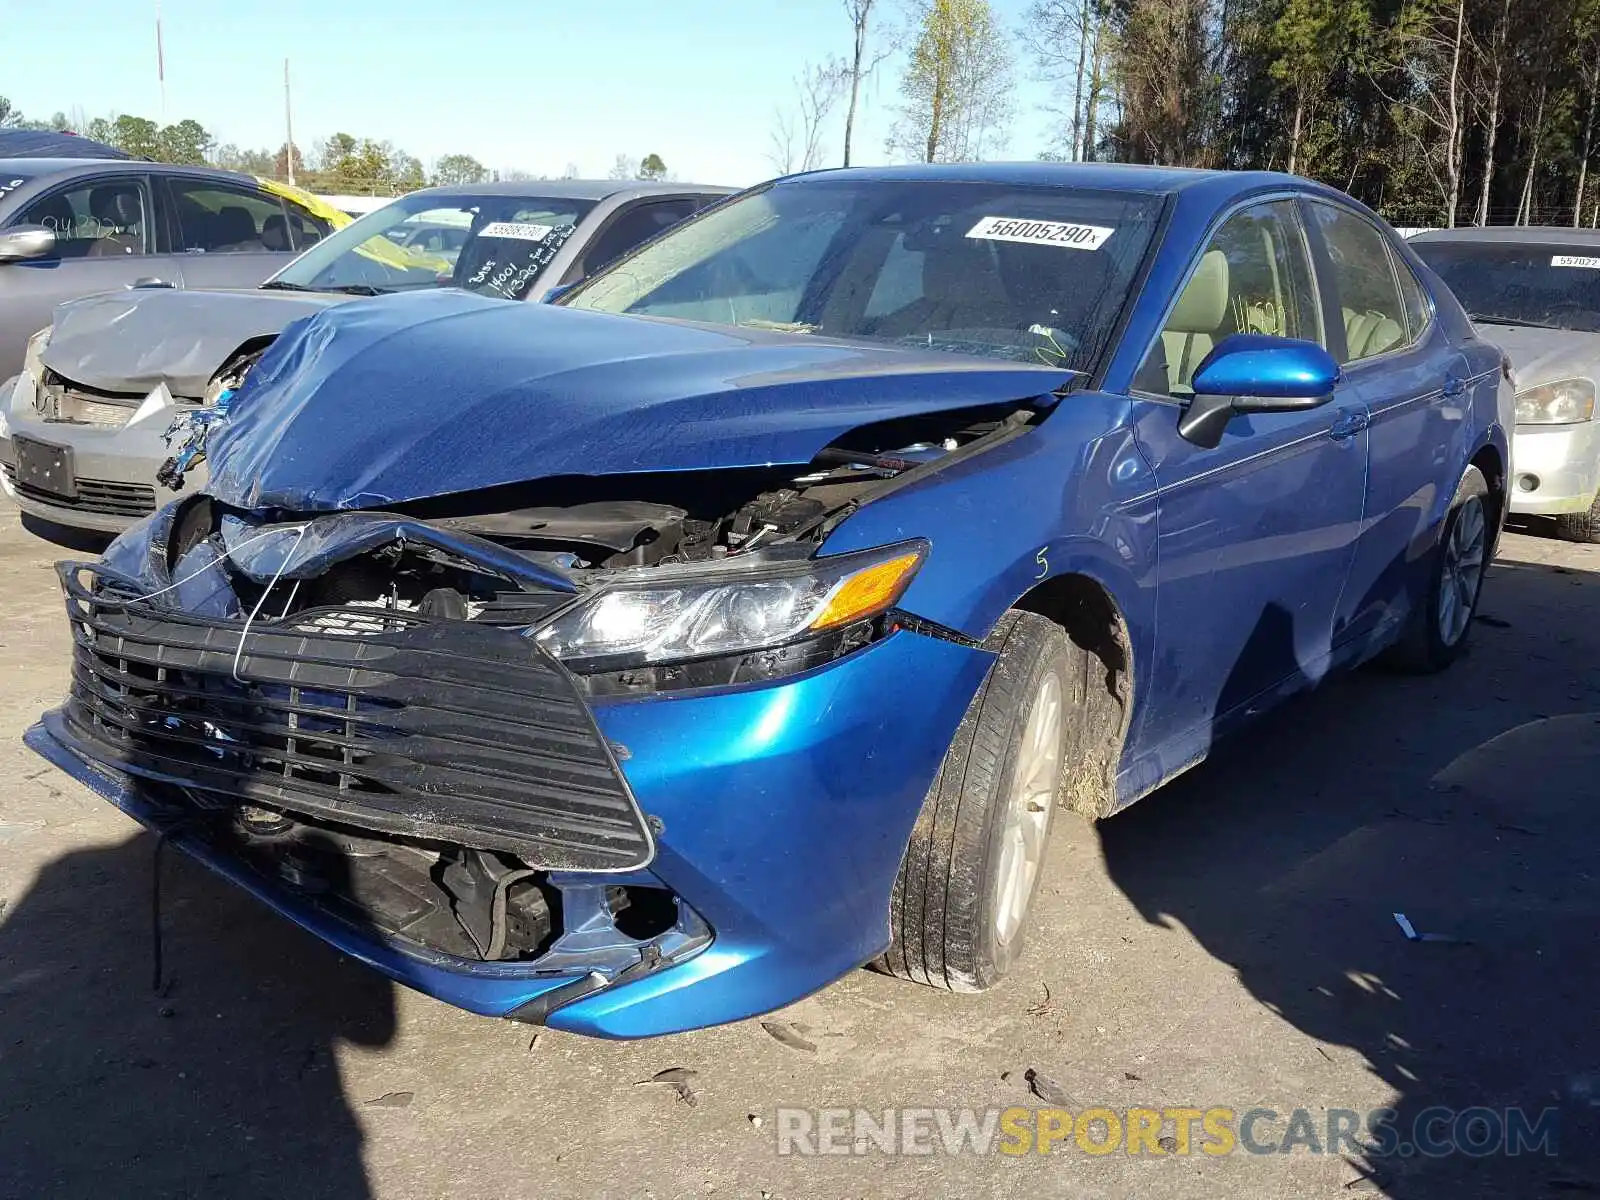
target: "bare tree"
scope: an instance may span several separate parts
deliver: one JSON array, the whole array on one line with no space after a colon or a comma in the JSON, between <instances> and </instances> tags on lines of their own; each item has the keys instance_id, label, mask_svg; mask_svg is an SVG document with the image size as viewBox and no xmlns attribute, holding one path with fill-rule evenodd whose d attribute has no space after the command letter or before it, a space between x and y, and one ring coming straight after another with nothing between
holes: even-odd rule
<instances>
[{"instance_id":1,"label":"bare tree","mask_svg":"<svg viewBox=\"0 0 1600 1200\"><path fill-rule=\"evenodd\" d=\"M1001 33L989 0L916 0L914 43L901 85L902 99L900 117L890 135L889 147L913 159L929 162L978 160L1003 143L1011 115L1012 61L1009 47Z\"/></svg>"},{"instance_id":2,"label":"bare tree","mask_svg":"<svg viewBox=\"0 0 1600 1200\"><path fill-rule=\"evenodd\" d=\"M1486 68L1485 93L1486 114L1485 119L1483 166L1479 200L1474 222L1478 226L1488 225L1490 203L1496 164L1496 154L1505 78L1505 64L1513 0L1501 0L1499 17L1491 32L1487 49L1488 63ZM1582 201L1582 186L1580 177L1579 206ZM1578 223L1578 212L1575 208L1574 225ZM1593 116L1593 107L1591 102L1591 123Z\"/></svg>"},{"instance_id":3,"label":"bare tree","mask_svg":"<svg viewBox=\"0 0 1600 1200\"><path fill-rule=\"evenodd\" d=\"M827 119L843 92L849 77L849 69L844 63L833 62L821 64L807 64L794 83L795 103L791 109L778 108L775 112L768 159L781 174L814 170L822 165L825 154L823 131Z\"/></svg>"},{"instance_id":4,"label":"bare tree","mask_svg":"<svg viewBox=\"0 0 1600 1200\"><path fill-rule=\"evenodd\" d=\"M613 166L607 175L610 180L632 180L635 176L636 164L627 153L618 153L615 158Z\"/></svg>"},{"instance_id":5,"label":"bare tree","mask_svg":"<svg viewBox=\"0 0 1600 1200\"><path fill-rule=\"evenodd\" d=\"M851 166L854 132L861 90L864 84L894 51L893 38L886 39L874 50L870 50L870 23L878 0L843 0L844 8L852 24L853 38L851 57L841 66L844 84L848 89L842 166Z\"/></svg>"},{"instance_id":6,"label":"bare tree","mask_svg":"<svg viewBox=\"0 0 1600 1200\"><path fill-rule=\"evenodd\" d=\"M1071 97L1064 138L1057 137L1057 153L1071 161L1082 161L1092 153L1093 130L1099 99L1105 0L1033 0L1020 31L1021 39L1033 55L1041 78L1052 85L1063 99ZM1046 109L1059 115L1061 108L1053 106Z\"/></svg>"},{"instance_id":7,"label":"bare tree","mask_svg":"<svg viewBox=\"0 0 1600 1200\"><path fill-rule=\"evenodd\" d=\"M1582 64L1581 77L1588 94L1585 115L1582 126L1581 147L1578 157L1578 178L1572 218L1573 228L1580 227L1587 183L1589 163L1593 148L1597 109L1600 98L1600 33L1595 26L1600 13L1596 13L1592 5L1584 5L1577 12L1576 27L1579 34L1577 52Z\"/></svg>"},{"instance_id":8,"label":"bare tree","mask_svg":"<svg viewBox=\"0 0 1600 1200\"><path fill-rule=\"evenodd\" d=\"M1411 141L1439 193L1445 227L1454 227L1460 201L1470 82L1465 62L1472 45L1465 0L1417 0L1403 10L1390 36L1390 66L1395 77L1404 80L1403 90L1388 97L1401 110L1401 132Z\"/></svg>"}]
</instances>

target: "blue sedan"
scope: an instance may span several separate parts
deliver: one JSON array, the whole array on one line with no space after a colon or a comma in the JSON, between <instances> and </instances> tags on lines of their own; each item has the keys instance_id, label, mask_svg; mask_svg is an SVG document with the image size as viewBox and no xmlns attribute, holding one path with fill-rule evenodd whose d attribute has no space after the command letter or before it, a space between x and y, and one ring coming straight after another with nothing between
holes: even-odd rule
<instances>
[{"instance_id":1,"label":"blue sedan","mask_svg":"<svg viewBox=\"0 0 1600 1200\"><path fill-rule=\"evenodd\" d=\"M101 562L60 565L74 637L71 693L27 735L39 753L293 920L395 979L473 1011L602 1036L639 1037L738 1019L786 1005L863 964L952 992L992 987L1016 961L1059 810L1105 819L1204 759L1219 738L1334 671L1380 657L1409 670L1440 671L1463 651L1505 512L1511 396L1501 352L1479 339L1453 297L1383 221L1341 193L1289 176L1036 164L841 170L780 180L740 194L641 248L548 306L509 306L450 290L354 301L291 325L208 429L209 484L123 534Z\"/></svg>"}]
</instances>

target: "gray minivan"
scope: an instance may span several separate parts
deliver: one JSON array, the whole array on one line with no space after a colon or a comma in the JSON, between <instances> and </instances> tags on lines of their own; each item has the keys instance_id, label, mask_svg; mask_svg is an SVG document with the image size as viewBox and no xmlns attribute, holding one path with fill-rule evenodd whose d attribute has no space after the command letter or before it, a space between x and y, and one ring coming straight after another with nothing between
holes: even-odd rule
<instances>
[{"instance_id":1,"label":"gray minivan","mask_svg":"<svg viewBox=\"0 0 1600 1200\"><path fill-rule=\"evenodd\" d=\"M51 158L0 158L0 386L21 371L27 338L50 323L54 307L64 300L144 283L182 288L250 287L261 282L331 229L327 223L293 201L266 189L249 175L214 169L134 161Z\"/></svg>"}]
</instances>

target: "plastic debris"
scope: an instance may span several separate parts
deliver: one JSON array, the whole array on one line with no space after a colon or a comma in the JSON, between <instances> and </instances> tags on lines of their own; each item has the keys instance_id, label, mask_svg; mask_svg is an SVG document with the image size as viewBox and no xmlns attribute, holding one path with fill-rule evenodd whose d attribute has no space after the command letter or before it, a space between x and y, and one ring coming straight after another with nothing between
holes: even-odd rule
<instances>
[{"instance_id":1,"label":"plastic debris","mask_svg":"<svg viewBox=\"0 0 1600 1200\"><path fill-rule=\"evenodd\" d=\"M1409 941L1462 945L1469 944L1467 940L1446 934L1430 933L1419 933L1405 914L1397 912L1392 915L1405 936Z\"/></svg>"}]
</instances>

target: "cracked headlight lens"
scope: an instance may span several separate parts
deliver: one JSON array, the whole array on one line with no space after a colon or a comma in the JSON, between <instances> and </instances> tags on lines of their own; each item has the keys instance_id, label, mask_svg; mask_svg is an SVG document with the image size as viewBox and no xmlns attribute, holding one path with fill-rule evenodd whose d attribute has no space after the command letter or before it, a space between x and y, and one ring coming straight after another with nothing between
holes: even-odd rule
<instances>
[{"instance_id":1,"label":"cracked headlight lens","mask_svg":"<svg viewBox=\"0 0 1600 1200\"><path fill-rule=\"evenodd\" d=\"M1516 424L1572 424L1590 420L1593 416L1596 393L1595 383L1587 379L1570 379L1532 387L1516 393Z\"/></svg>"},{"instance_id":2,"label":"cracked headlight lens","mask_svg":"<svg viewBox=\"0 0 1600 1200\"><path fill-rule=\"evenodd\" d=\"M702 571L639 570L639 578L602 585L589 599L536 632L535 638L544 648L576 669L613 669L742 653L791 643L878 616L893 606L905 591L927 551L925 543L913 543L791 564L730 561Z\"/></svg>"}]
</instances>

